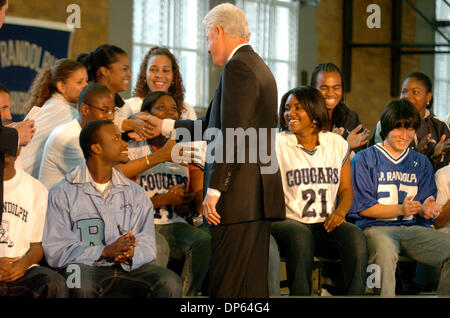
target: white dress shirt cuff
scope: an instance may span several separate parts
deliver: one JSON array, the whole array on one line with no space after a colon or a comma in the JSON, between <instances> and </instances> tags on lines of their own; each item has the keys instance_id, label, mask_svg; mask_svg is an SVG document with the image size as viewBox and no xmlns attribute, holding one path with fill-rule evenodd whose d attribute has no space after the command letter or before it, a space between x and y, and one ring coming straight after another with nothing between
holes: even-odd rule
<instances>
[{"instance_id":1,"label":"white dress shirt cuff","mask_svg":"<svg viewBox=\"0 0 450 318\"><path fill-rule=\"evenodd\" d=\"M166 137L170 137L173 130L174 130L175 120L169 119L165 119L162 121L161 130L161 134Z\"/></svg>"},{"instance_id":2,"label":"white dress shirt cuff","mask_svg":"<svg viewBox=\"0 0 450 318\"><path fill-rule=\"evenodd\" d=\"M221 196L221 192L218 190L212 188L208 188L207 191L207 195L220 197Z\"/></svg>"}]
</instances>

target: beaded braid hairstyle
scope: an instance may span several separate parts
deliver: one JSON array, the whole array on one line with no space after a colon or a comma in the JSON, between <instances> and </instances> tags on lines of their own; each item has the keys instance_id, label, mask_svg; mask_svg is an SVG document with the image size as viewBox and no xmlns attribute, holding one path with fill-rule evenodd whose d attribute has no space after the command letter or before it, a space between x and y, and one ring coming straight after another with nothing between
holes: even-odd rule
<instances>
[{"instance_id":1,"label":"beaded braid hairstyle","mask_svg":"<svg viewBox=\"0 0 450 318\"><path fill-rule=\"evenodd\" d=\"M338 72L341 78L341 85L343 94L341 99L336 107L340 106L341 105L345 105L344 94L344 87L343 74L341 70L335 64L331 63L321 63L316 66L312 74L311 79L311 86L316 87L318 74L321 72L327 73L332 72Z\"/></svg>"},{"instance_id":2,"label":"beaded braid hairstyle","mask_svg":"<svg viewBox=\"0 0 450 318\"><path fill-rule=\"evenodd\" d=\"M180 115L184 109L184 100L185 88L184 88L181 75L177 61L175 57L168 48L155 46L156 47L151 48L144 57L140 66L136 84L135 89L133 94L134 96L143 98L147 96L151 91L147 83L147 75L148 63L151 57L158 55L165 55L171 60L172 66L173 78L173 82L169 88L168 92L173 95L177 105Z\"/></svg>"}]
</instances>

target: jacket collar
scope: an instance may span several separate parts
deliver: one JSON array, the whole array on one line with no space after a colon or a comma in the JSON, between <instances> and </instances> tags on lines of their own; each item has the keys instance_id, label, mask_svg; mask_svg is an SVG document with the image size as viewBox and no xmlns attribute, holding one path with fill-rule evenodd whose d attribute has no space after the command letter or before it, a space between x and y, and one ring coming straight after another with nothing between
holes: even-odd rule
<instances>
[{"instance_id":1,"label":"jacket collar","mask_svg":"<svg viewBox=\"0 0 450 318\"><path fill-rule=\"evenodd\" d=\"M247 43L243 43L245 44L241 44L237 46L236 46L230 54L227 60L228 62L231 59L240 48L246 46L251 46Z\"/></svg>"},{"instance_id":2,"label":"jacket collar","mask_svg":"<svg viewBox=\"0 0 450 318\"><path fill-rule=\"evenodd\" d=\"M74 184L79 184L88 193L100 195L100 194L96 189L94 185L94 181L85 163L76 167L70 171L66 176L67 182ZM123 186L130 186L130 182L115 166L112 170L111 185L111 194L117 188L119 189Z\"/></svg>"}]
</instances>

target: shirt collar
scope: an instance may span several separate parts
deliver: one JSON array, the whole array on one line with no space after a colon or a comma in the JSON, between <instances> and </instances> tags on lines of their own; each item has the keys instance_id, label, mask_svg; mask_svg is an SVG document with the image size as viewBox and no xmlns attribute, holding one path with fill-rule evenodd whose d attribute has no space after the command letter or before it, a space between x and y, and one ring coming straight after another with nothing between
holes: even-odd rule
<instances>
[{"instance_id":1,"label":"shirt collar","mask_svg":"<svg viewBox=\"0 0 450 318\"><path fill-rule=\"evenodd\" d=\"M244 43L244 44L239 45L236 47L234 49L229 56L227 60L228 61L233 57L237 50L244 46L249 45L248 43Z\"/></svg>"},{"instance_id":2,"label":"shirt collar","mask_svg":"<svg viewBox=\"0 0 450 318\"><path fill-rule=\"evenodd\" d=\"M61 93L57 92L55 92L52 96L56 99L58 99L62 101L63 103L67 104L76 109L78 108L76 107L78 107L76 103L71 103L67 101Z\"/></svg>"},{"instance_id":3,"label":"shirt collar","mask_svg":"<svg viewBox=\"0 0 450 318\"><path fill-rule=\"evenodd\" d=\"M294 133L290 132L286 132L286 142L288 146L292 147L296 147L303 148L298 142L296 137ZM321 140L323 137L323 132L321 131L319 132L318 133L318 138L319 144L314 148L316 149L321 146L322 143Z\"/></svg>"},{"instance_id":4,"label":"shirt collar","mask_svg":"<svg viewBox=\"0 0 450 318\"><path fill-rule=\"evenodd\" d=\"M67 176L68 181L72 183L77 183L81 184L90 183L94 186L94 181L88 169L86 164L82 164L70 172ZM112 173L111 184L114 186L122 185L125 186L129 186L130 184L126 177L115 167L112 169Z\"/></svg>"}]
</instances>

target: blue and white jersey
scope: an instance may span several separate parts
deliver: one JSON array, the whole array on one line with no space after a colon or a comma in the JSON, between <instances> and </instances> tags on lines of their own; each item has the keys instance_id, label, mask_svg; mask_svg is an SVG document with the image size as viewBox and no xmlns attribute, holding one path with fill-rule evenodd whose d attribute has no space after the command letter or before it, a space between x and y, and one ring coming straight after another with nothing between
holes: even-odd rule
<instances>
[{"instance_id":1,"label":"blue and white jersey","mask_svg":"<svg viewBox=\"0 0 450 318\"><path fill-rule=\"evenodd\" d=\"M295 134L288 132L282 132L277 135L276 144L276 149L282 180L286 206L286 217L304 223L310 224L324 222L329 215L335 210L335 203L340 182L341 169L349 154L350 148L347 142L340 136L334 133L328 132L320 132L318 136L319 144L312 152L308 151L298 144Z\"/></svg>"},{"instance_id":2,"label":"blue and white jersey","mask_svg":"<svg viewBox=\"0 0 450 318\"><path fill-rule=\"evenodd\" d=\"M379 143L371 147L362 151L358 152L351 162L352 168L352 177L354 193L354 198L352 207L348 215L357 219L356 224L363 229L372 226L398 226L403 225L407 226L416 225L420 225L430 227L433 222L417 215L407 216L401 216L384 219L377 219L360 216L360 212L365 210L377 204L390 205L401 205L406 197L413 196L413 201L418 201L422 203L430 196L436 197L437 190L434 178L434 173L433 168L428 158L421 154L413 150L408 148L397 158L391 156L381 143Z\"/></svg>"}]
</instances>

